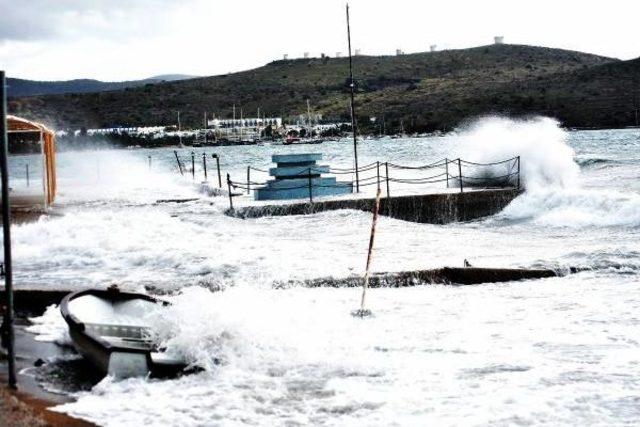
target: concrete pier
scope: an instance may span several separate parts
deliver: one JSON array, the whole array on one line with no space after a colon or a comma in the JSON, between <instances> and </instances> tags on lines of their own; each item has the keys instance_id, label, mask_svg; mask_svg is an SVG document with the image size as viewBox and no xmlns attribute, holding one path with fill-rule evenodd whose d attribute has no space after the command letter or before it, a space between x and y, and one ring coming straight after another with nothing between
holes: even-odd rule
<instances>
[{"instance_id":1,"label":"concrete pier","mask_svg":"<svg viewBox=\"0 0 640 427\"><path fill-rule=\"evenodd\" d=\"M375 288L384 287L398 288L403 287L433 284L454 285L476 285L488 283L496 283L547 278L561 275L558 271L547 269L535 269L513 268L444 267L436 269L397 272L375 273L369 277L369 287ZM306 280L302 283L293 281L276 283L275 288L284 288L301 285L312 288L319 287L362 287L363 280L362 276L351 276L343 278L336 278L330 277ZM576 273L577 269L569 269L565 274Z\"/></svg>"},{"instance_id":2,"label":"concrete pier","mask_svg":"<svg viewBox=\"0 0 640 427\"><path fill-rule=\"evenodd\" d=\"M460 193L450 193L385 197L381 198L380 214L402 220L420 223L443 224L454 222L467 221L496 214L506 207L511 201L521 194L523 189L494 189L471 191ZM287 204L276 204L256 206L249 206L226 210L226 214L238 218L254 218L268 216L302 215L342 209L352 209L372 212L375 204L375 198L359 198L355 199L344 199L324 200Z\"/></svg>"}]
</instances>

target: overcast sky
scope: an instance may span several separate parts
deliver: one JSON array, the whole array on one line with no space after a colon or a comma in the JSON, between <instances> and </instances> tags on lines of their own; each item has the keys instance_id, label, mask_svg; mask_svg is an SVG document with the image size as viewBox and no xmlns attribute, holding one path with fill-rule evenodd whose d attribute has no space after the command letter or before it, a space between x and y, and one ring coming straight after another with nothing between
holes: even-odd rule
<instances>
[{"instance_id":1,"label":"overcast sky","mask_svg":"<svg viewBox=\"0 0 640 427\"><path fill-rule=\"evenodd\" d=\"M344 8L345 0L0 0L0 68L4 68L9 76L42 80L59 80L77 78L93 78L110 81L129 80L170 73L212 75L254 68L288 53L290 58L302 56L306 50L314 56L347 52ZM624 59L640 57L640 0L535 0L440 0L350 0L353 46L366 54L393 54L397 48L410 52L426 51L432 43L440 49L470 47L492 43L494 35L503 35L507 43L538 45L576 50Z\"/></svg>"}]
</instances>

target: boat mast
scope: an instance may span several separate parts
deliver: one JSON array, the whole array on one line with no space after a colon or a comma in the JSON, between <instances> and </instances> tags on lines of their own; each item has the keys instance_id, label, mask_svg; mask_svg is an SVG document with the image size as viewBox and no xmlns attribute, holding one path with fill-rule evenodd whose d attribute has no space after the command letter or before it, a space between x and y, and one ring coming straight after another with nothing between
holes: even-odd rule
<instances>
[{"instance_id":1,"label":"boat mast","mask_svg":"<svg viewBox=\"0 0 640 427\"><path fill-rule=\"evenodd\" d=\"M359 177L358 166L357 143L357 128L355 112L355 106L354 95L355 87L353 77L352 57L351 50L350 24L349 15L349 6L347 2L346 9L347 28L348 38L349 68L350 85L351 117L354 152L355 168L356 182L356 192L359 192Z\"/></svg>"},{"instance_id":2,"label":"boat mast","mask_svg":"<svg viewBox=\"0 0 640 427\"><path fill-rule=\"evenodd\" d=\"M181 147L183 147L181 130L180 113L180 111L178 111L177 114L178 123L179 141Z\"/></svg>"}]
</instances>

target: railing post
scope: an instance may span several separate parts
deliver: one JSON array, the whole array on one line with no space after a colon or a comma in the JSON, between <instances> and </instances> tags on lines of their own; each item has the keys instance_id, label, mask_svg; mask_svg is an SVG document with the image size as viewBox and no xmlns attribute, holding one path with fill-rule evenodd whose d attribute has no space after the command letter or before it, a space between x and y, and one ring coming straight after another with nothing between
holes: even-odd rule
<instances>
[{"instance_id":1,"label":"railing post","mask_svg":"<svg viewBox=\"0 0 640 427\"><path fill-rule=\"evenodd\" d=\"M227 177L228 191L229 196L230 210L233 210L233 201L232 196L233 198L231 187L230 173L227 173Z\"/></svg>"},{"instance_id":2,"label":"railing post","mask_svg":"<svg viewBox=\"0 0 640 427\"><path fill-rule=\"evenodd\" d=\"M14 327L14 313L13 276L11 242L11 233L8 166L7 160L8 154L7 124L6 115L6 87L5 72L0 70L0 159L1 183L3 244L4 250L4 272L3 276L4 280L5 296L6 300L3 302L5 306L4 318L3 324L5 328L3 332L3 338L6 338L7 357L8 379L9 388L17 389L17 382L15 368Z\"/></svg>"},{"instance_id":3,"label":"railing post","mask_svg":"<svg viewBox=\"0 0 640 427\"><path fill-rule=\"evenodd\" d=\"M387 197L388 199L390 195L389 186L389 173L388 162L385 162L385 167L386 183Z\"/></svg>"},{"instance_id":4,"label":"railing post","mask_svg":"<svg viewBox=\"0 0 640 427\"><path fill-rule=\"evenodd\" d=\"M521 179L520 175L521 169L521 161L520 156L517 156L517 188L520 189L521 185Z\"/></svg>"},{"instance_id":5,"label":"railing post","mask_svg":"<svg viewBox=\"0 0 640 427\"><path fill-rule=\"evenodd\" d=\"M219 188L222 188L221 181L221 176L220 167L219 156L216 154L211 155L216 159L217 174L218 176Z\"/></svg>"},{"instance_id":6,"label":"railing post","mask_svg":"<svg viewBox=\"0 0 640 427\"><path fill-rule=\"evenodd\" d=\"M184 175L181 163L178 155L177 150L174 150L175 157L179 168L180 173L182 176Z\"/></svg>"},{"instance_id":7,"label":"railing post","mask_svg":"<svg viewBox=\"0 0 640 427\"><path fill-rule=\"evenodd\" d=\"M310 203L313 203L312 188L311 170L309 167L308 172L308 187Z\"/></svg>"},{"instance_id":8,"label":"railing post","mask_svg":"<svg viewBox=\"0 0 640 427\"><path fill-rule=\"evenodd\" d=\"M446 187L449 188L449 173L448 162L449 164L448 158L445 158L445 162L446 178Z\"/></svg>"},{"instance_id":9,"label":"railing post","mask_svg":"<svg viewBox=\"0 0 640 427\"><path fill-rule=\"evenodd\" d=\"M462 173L461 164L461 160L462 159L458 158L459 180L460 190L461 194L463 191L463 186Z\"/></svg>"},{"instance_id":10,"label":"railing post","mask_svg":"<svg viewBox=\"0 0 640 427\"><path fill-rule=\"evenodd\" d=\"M204 178L205 182L206 182L208 178L207 173L206 153L203 153L202 156L203 160L203 164Z\"/></svg>"},{"instance_id":11,"label":"railing post","mask_svg":"<svg viewBox=\"0 0 640 427\"><path fill-rule=\"evenodd\" d=\"M26 182L28 188L30 185L30 178L29 169L29 165L28 163L24 166L26 166Z\"/></svg>"},{"instance_id":12,"label":"railing post","mask_svg":"<svg viewBox=\"0 0 640 427\"><path fill-rule=\"evenodd\" d=\"M377 172L377 191L380 191L380 162L378 161L376 162Z\"/></svg>"},{"instance_id":13,"label":"railing post","mask_svg":"<svg viewBox=\"0 0 640 427\"><path fill-rule=\"evenodd\" d=\"M191 154L191 158L192 170L191 169L192 175L192 179L195 179L195 154L192 150Z\"/></svg>"},{"instance_id":14,"label":"railing post","mask_svg":"<svg viewBox=\"0 0 640 427\"><path fill-rule=\"evenodd\" d=\"M247 166L247 194L250 194L250 166Z\"/></svg>"}]
</instances>

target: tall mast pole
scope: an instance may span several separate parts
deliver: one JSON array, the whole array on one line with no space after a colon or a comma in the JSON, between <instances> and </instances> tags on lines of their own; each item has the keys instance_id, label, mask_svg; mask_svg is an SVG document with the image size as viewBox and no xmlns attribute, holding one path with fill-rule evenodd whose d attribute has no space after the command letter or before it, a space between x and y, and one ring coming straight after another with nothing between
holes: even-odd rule
<instances>
[{"instance_id":1,"label":"tall mast pole","mask_svg":"<svg viewBox=\"0 0 640 427\"><path fill-rule=\"evenodd\" d=\"M183 145L182 141L181 126L180 115L180 111L178 111L177 113L178 127L179 137L179 141L181 148Z\"/></svg>"},{"instance_id":2,"label":"tall mast pole","mask_svg":"<svg viewBox=\"0 0 640 427\"><path fill-rule=\"evenodd\" d=\"M8 375L9 386L15 389L17 384L15 369L14 335L13 324L13 288L10 222L9 184L8 179L8 154L6 89L5 72L0 70L0 145L0 160L2 207L3 244L4 248L4 269L6 304L6 308L4 324L7 341Z\"/></svg>"},{"instance_id":3,"label":"tall mast pole","mask_svg":"<svg viewBox=\"0 0 640 427\"><path fill-rule=\"evenodd\" d=\"M351 49L350 24L349 15L349 6L347 3L346 8L347 27L348 39L349 67L350 85L351 113L351 117L354 152L355 168L356 184L356 192L359 192L359 176L358 165L357 142L357 128L355 112L355 105L354 96L355 86L353 76L352 58Z\"/></svg>"}]
</instances>

